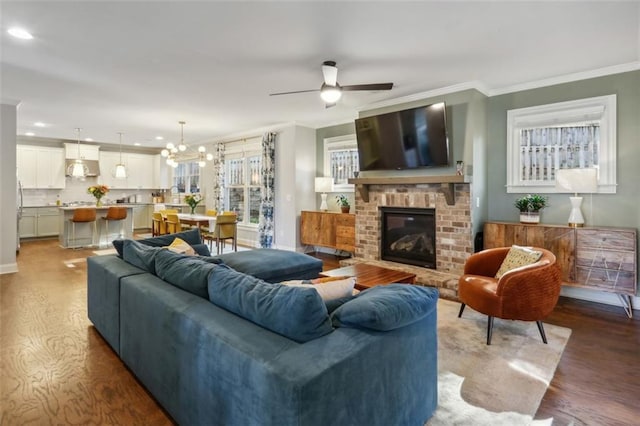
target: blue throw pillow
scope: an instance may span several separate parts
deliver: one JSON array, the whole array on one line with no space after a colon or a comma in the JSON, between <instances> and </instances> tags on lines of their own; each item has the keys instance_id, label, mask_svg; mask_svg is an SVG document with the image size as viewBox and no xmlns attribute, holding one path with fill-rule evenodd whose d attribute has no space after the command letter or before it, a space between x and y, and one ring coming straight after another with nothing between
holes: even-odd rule
<instances>
[{"instance_id":1,"label":"blue throw pillow","mask_svg":"<svg viewBox=\"0 0 640 426\"><path fill-rule=\"evenodd\" d=\"M331 332L332 328L325 303L314 288L294 287L268 283L252 276L238 272L222 264L213 270L209 277L209 298L212 303L274 332L301 343L315 339Z\"/></svg>"},{"instance_id":2,"label":"blue throw pillow","mask_svg":"<svg viewBox=\"0 0 640 426\"><path fill-rule=\"evenodd\" d=\"M209 274L218 264L219 260L208 257L200 256L191 256L183 254L179 254L165 249L159 249L156 259L155 267L157 276L167 282L175 286L198 296L208 299L209 295L208 290L208 278Z\"/></svg>"},{"instance_id":3,"label":"blue throw pillow","mask_svg":"<svg viewBox=\"0 0 640 426\"><path fill-rule=\"evenodd\" d=\"M364 328L381 331L387 331L403 327L421 319L437 308L438 290L434 288L403 284L391 284L383 286L376 286L361 292L351 300L338 307L331 315L332 323L335 327L341 327Z\"/></svg>"},{"instance_id":4,"label":"blue throw pillow","mask_svg":"<svg viewBox=\"0 0 640 426\"><path fill-rule=\"evenodd\" d=\"M133 265L150 273L154 274L156 273L155 266L155 260L157 253L164 249L157 247L151 247L140 243L134 240L130 240L120 240L123 242L122 247L122 256L123 260Z\"/></svg>"}]
</instances>

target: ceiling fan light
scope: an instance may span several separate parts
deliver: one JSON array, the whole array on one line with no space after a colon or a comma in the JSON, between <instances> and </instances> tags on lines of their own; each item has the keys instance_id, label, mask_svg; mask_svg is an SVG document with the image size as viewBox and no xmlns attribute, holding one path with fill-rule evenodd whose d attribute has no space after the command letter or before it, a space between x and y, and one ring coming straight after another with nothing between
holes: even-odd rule
<instances>
[{"instance_id":1,"label":"ceiling fan light","mask_svg":"<svg viewBox=\"0 0 640 426\"><path fill-rule=\"evenodd\" d=\"M324 84L321 90L321 98L327 103L334 103L338 101L341 97L342 92L339 86L331 86Z\"/></svg>"}]
</instances>

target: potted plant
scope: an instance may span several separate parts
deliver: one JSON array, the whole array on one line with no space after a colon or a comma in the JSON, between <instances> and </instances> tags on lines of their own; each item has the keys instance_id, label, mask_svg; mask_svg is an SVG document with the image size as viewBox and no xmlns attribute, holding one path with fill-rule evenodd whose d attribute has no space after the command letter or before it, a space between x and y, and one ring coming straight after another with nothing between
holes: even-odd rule
<instances>
[{"instance_id":1,"label":"potted plant","mask_svg":"<svg viewBox=\"0 0 640 426\"><path fill-rule=\"evenodd\" d=\"M520 223L531 223L536 224L540 222L540 211L546 207L548 202L548 198L537 194L526 194L528 195L518 198L513 205L520 211Z\"/></svg>"},{"instance_id":2,"label":"potted plant","mask_svg":"<svg viewBox=\"0 0 640 426\"><path fill-rule=\"evenodd\" d=\"M195 214L195 210L198 204L202 201L202 197L198 194L187 194L184 198L185 202L190 206L192 215Z\"/></svg>"},{"instance_id":3,"label":"potted plant","mask_svg":"<svg viewBox=\"0 0 640 426\"><path fill-rule=\"evenodd\" d=\"M349 213L350 209L350 204L348 198L344 195L342 194L335 197L341 209L342 213Z\"/></svg>"}]
</instances>

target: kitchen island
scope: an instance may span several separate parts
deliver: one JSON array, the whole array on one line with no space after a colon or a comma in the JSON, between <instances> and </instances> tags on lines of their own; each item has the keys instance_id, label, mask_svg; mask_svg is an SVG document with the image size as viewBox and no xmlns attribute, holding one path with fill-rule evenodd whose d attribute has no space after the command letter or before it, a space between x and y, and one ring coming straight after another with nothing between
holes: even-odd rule
<instances>
[{"instance_id":1,"label":"kitchen island","mask_svg":"<svg viewBox=\"0 0 640 426\"><path fill-rule=\"evenodd\" d=\"M122 238L132 238L133 234L133 206L128 204L115 204L98 207L94 205L85 205L67 206L59 207L59 240L60 246L64 248L77 247L86 247L93 246L108 247L110 241L117 238L122 234ZM96 209L96 228L94 228L93 223L76 223L75 230L75 241L70 241L72 238L72 224L70 220L77 208L92 208ZM127 209L127 217L121 222L114 222L110 223L108 236L105 221L101 219L105 216L109 207L123 207ZM94 229L98 228L97 233L93 235Z\"/></svg>"}]
</instances>

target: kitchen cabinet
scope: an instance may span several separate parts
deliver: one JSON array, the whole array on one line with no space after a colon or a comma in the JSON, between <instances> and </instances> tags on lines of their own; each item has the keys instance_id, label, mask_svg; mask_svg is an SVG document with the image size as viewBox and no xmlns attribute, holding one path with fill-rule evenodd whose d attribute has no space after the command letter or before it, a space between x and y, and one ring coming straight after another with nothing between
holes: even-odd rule
<instances>
[{"instance_id":1,"label":"kitchen cabinet","mask_svg":"<svg viewBox=\"0 0 640 426\"><path fill-rule=\"evenodd\" d=\"M37 229L37 208L23 208L22 216L19 223L19 238L27 238L36 237Z\"/></svg>"},{"instance_id":2,"label":"kitchen cabinet","mask_svg":"<svg viewBox=\"0 0 640 426\"><path fill-rule=\"evenodd\" d=\"M100 152L100 174L99 181L113 189L150 189L157 188L156 163L155 155L128 153L122 153L122 163L124 163L127 171L127 179L118 179L113 176L114 167L121 162L120 156L120 152Z\"/></svg>"},{"instance_id":3,"label":"kitchen cabinet","mask_svg":"<svg viewBox=\"0 0 640 426\"><path fill-rule=\"evenodd\" d=\"M37 208L37 215L36 236L40 237L51 236L59 236L59 207L48 207L46 208Z\"/></svg>"},{"instance_id":4,"label":"kitchen cabinet","mask_svg":"<svg viewBox=\"0 0 640 426\"><path fill-rule=\"evenodd\" d=\"M133 225L134 229L151 228L151 212L154 206L144 205L133 205Z\"/></svg>"},{"instance_id":5,"label":"kitchen cabinet","mask_svg":"<svg viewBox=\"0 0 640 426\"><path fill-rule=\"evenodd\" d=\"M60 189L65 188L66 184L65 177L65 164L64 151L62 148L21 145L17 145L16 149L17 151L16 161L18 173L18 177L25 189Z\"/></svg>"},{"instance_id":6,"label":"kitchen cabinet","mask_svg":"<svg viewBox=\"0 0 640 426\"><path fill-rule=\"evenodd\" d=\"M77 143L65 143L65 157L68 159L78 159L78 158L86 160L100 160L100 155L99 146L95 145L79 144L79 148Z\"/></svg>"},{"instance_id":7,"label":"kitchen cabinet","mask_svg":"<svg viewBox=\"0 0 640 426\"><path fill-rule=\"evenodd\" d=\"M314 211L301 211L300 234L301 243L307 245L322 246L351 252L355 252L355 215L346 213L341 213Z\"/></svg>"}]
</instances>

